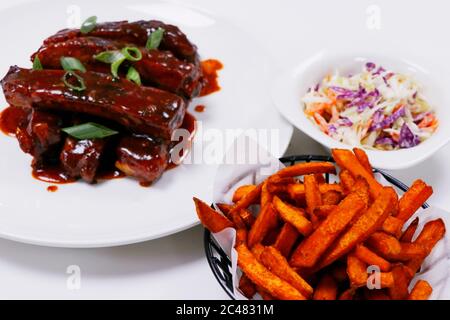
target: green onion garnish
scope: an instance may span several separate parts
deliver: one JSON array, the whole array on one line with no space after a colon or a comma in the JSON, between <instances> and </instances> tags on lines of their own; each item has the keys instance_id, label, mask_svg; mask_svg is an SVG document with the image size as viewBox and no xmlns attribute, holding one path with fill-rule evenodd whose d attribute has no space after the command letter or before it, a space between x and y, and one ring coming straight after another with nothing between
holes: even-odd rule
<instances>
[{"instance_id":1,"label":"green onion garnish","mask_svg":"<svg viewBox=\"0 0 450 320\"><path fill-rule=\"evenodd\" d=\"M141 85L141 81L140 76L138 72L133 66L129 67L126 77L129 80L134 82L139 85Z\"/></svg>"},{"instance_id":2,"label":"green onion garnish","mask_svg":"<svg viewBox=\"0 0 450 320\"><path fill-rule=\"evenodd\" d=\"M149 50L154 50L158 48L162 40L165 30L162 28L158 28L158 29L151 33L147 40L146 44L146 48Z\"/></svg>"},{"instance_id":3,"label":"green onion garnish","mask_svg":"<svg viewBox=\"0 0 450 320\"><path fill-rule=\"evenodd\" d=\"M112 75L116 78L119 78L118 71L119 73L119 68L121 64L125 59L125 58L114 61L111 65L111 71Z\"/></svg>"},{"instance_id":4,"label":"green onion garnish","mask_svg":"<svg viewBox=\"0 0 450 320\"><path fill-rule=\"evenodd\" d=\"M86 72L86 70L82 63L77 59L72 57L61 57L60 60L62 68L67 71L77 71Z\"/></svg>"},{"instance_id":5,"label":"green onion garnish","mask_svg":"<svg viewBox=\"0 0 450 320\"><path fill-rule=\"evenodd\" d=\"M42 65L38 56L36 55L33 61L33 64L32 69L35 70L43 70L43 69Z\"/></svg>"},{"instance_id":6,"label":"green onion garnish","mask_svg":"<svg viewBox=\"0 0 450 320\"><path fill-rule=\"evenodd\" d=\"M116 50L112 51L105 51L100 53L96 55L94 55L94 59L95 59L101 62L110 64L120 59L125 59L126 57L120 51Z\"/></svg>"},{"instance_id":7,"label":"green onion garnish","mask_svg":"<svg viewBox=\"0 0 450 320\"><path fill-rule=\"evenodd\" d=\"M108 137L114 135L118 134L118 131L116 131L96 123L92 122L88 122L83 124L65 128L62 129L62 131L75 138L80 140L89 139L100 139Z\"/></svg>"},{"instance_id":8,"label":"green onion garnish","mask_svg":"<svg viewBox=\"0 0 450 320\"><path fill-rule=\"evenodd\" d=\"M138 48L134 47L126 47L121 50L121 53L125 56L127 60L132 61L138 61L142 59L142 54L140 50Z\"/></svg>"},{"instance_id":9,"label":"green onion garnish","mask_svg":"<svg viewBox=\"0 0 450 320\"><path fill-rule=\"evenodd\" d=\"M96 16L92 16L88 18L83 22L81 27L80 30L81 33L86 34L93 30L95 27L97 22L97 18Z\"/></svg>"},{"instance_id":10,"label":"green onion garnish","mask_svg":"<svg viewBox=\"0 0 450 320\"><path fill-rule=\"evenodd\" d=\"M142 53L138 48L134 47L126 47L121 50L105 51L98 54L94 56L94 59L106 63L111 64L111 74L116 78L120 77L118 75L120 65L126 60L134 62L138 61L142 59Z\"/></svg>"},{"instance_id":11,"label":"green onion garnish","mask_svg":"<svg viewBox=\"0 0 450 320\"><path fill-rule=\"evenodd\" d=\"M86 87L83 78L72 71L67 71L64 75L62 79L65 85L71 89L75 91L82 91L86 89ZM71 83L75 81L75 84Z\"/></svg>"}]
</instances>

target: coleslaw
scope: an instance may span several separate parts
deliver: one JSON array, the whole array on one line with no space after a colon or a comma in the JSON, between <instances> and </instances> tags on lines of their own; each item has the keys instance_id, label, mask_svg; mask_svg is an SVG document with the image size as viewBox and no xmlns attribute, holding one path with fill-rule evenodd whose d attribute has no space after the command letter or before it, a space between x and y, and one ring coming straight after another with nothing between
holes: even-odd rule
<instances>
[{"instance_id":1,"label":"coleslaw","mask_svg":"<svg viewBox=\"0 0 450 320\"><path fill-rule=\"evenodd\" d=\"M369 62L365 64L361 73L342 77L337 71L333 75L328 75L314 87L310 88L307 93L302 99L305 114L319 127L321 131L340 142L369 149L392 150L414 147L429 138L435 131L439 124L434 111L421 92L421 87L413 78L403 74L395 73Z\"/></svg>"}]
</instances>

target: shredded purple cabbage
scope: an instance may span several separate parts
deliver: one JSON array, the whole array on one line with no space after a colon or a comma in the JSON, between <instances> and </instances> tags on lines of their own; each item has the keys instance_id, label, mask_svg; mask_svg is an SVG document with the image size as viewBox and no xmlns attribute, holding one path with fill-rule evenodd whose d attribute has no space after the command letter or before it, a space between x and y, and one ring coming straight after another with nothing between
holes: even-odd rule
<instances>
[{"instance_id":1,"label":"shredded purple cabbage","mask_svg":"<svg viewBox=\"0 0 450 320\"><path fill-rule=\"evenodd\" d=\"M406 110L404 106L402 106L391 115L385 118L384 119L384 120L376 124L373 124L372 127L373 129L371 130L376 130L388 127L392 125L397 119L406 115Z\"/></svg>"},{"instance_id":2,"label":"shredded purple cabbage","mask_svg":"<svg viewBox=\"0 0 450 320\"><path fill-rule=\"evenodd\" d=\"M342 126L350 127L354 124L353 123L348 117L342 117L338 120L338 124Z\"/></svg>"},{"instance_id":3,"label":"shredded purple cabbage","mask_svg":"<svg viewBox=\"0 0 450 320\"><path fill-rule=\"evenodd\" d=\"M371 62L367 62L366 64L366 68L368 72L370 72L376 68L376 67L375 63Z\"/></svg>"},{"instance_id":4,"label":"shredded purple cabbage","mask_svg":"<svg viewBox=\"0 0 450 320\"><path fill-rule=\"evenodd\" d=\"M329 124L331 125L328 125L328 132L332 134L336 133L337 129L336 126L332 125L334 124Z\"/></svg>"},{"instance_id":5,"label":"shredded purple cabbage","mask_svg":"<svg viewBox=\"0 0 450 320\"><path fill-rule=\"evenodd\" d=\"M406 123L404 123L400 130L399 145L400 148L410 148L415 146L419 144L420 140L418 136L414 134Z\"/></svg>"},{"instance_id":6,"label":"shredded purple cabbage","mask_svg":"<svg viewBox=\"0 0 450 320\"><path fill-rule=\"evenodd\" d=\"M414 122L418 122L422 120L431 113L429 112L423 112L419 114L414 117L413 120Z\"/></svg>"},{"instance_id":7,"label":"shredded purple cabbage","mask_svg":"<svg viewBox=\"0 0 450 320\"><path fill-rule=\"evenodd\" d=\"M380 66L377 70L377 71L374 72L373 75L380 75L382 73L386 72L386 68L385 70L384 68Z\"/></svg>"},{"instance_id":8,"label":"shredded purple cabbage","mask_svg":"<svg viewBox=\"0 0 450 320\"><path fill-rule=\"evenodd\" d=\"M375 144L382 145L389 145L394 147L396 144L396 143L392 138L388 137L380 137L376 139Z\"/></svg>"},{"instance_id":9,"label":"shredded purple cabbage","mask_svg":"<svg viewBox=\"0 0 450 320\"><path fill-rule=\"evenodd\" d=\"M379 128L381 128L381 124L384 119L384 115L382 110L380 109L378 109L372 116L372 123L369 129L369 132L376 130Z\"/></svg>"}]
</instances>

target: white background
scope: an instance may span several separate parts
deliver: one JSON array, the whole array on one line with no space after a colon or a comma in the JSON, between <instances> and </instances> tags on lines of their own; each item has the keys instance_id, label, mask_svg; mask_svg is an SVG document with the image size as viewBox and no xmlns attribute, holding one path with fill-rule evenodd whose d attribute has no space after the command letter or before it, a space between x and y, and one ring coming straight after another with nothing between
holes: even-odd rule
<instances>
[{"instance_id":1,"label":"white background","mask_svg":"<svg viewBox=\"0 0 450 320\"><path fill-rule=\"evenodd\" d=\"M43 248L0 240L0 298L31 298L48 299L52 298L75 299L89 298L172 299L227 299L226 295L216 282L205 259L202 242L203 232L200 226L173 236L145 243L121 247L88 250ZM447 34L450 22L448 18L450 8L447 1L432 0L424 1L373 1L359 0L321 1L215 0L190 0L177 2L208 10L215 15L224 17L256 38L273 59L273 72L287 68L322 49L345 48L372 50L379 53L404 52L413 53L448 64L450 53ZM450 205L448 182L450 178L449 160L450 156L450 146L447 146L427 161L411 169L393 172L395 176L408 183L419 177L433 185L435 193L430 202L448 209ZM287 154L304 154L325 153L320 147L297 131ZM68 276L65 271L69 265L78 265L81 269L81 289L69 291L66 284ZM367 9L371 4L380 7L381 29L373 31L367 27ZM0 9L26 1L4 1L0 5Z\"/></svg>"}]
</instances>

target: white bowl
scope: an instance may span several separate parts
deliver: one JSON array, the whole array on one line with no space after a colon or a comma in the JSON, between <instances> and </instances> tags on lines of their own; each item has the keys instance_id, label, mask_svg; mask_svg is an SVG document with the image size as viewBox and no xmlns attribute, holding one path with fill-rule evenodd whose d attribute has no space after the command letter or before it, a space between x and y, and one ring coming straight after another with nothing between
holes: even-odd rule
<instances>
[{"instance_id":1,"label":"white bowl","mask_svg":"<svg viewBox=\"0 0 450 320\"><path fill-rule=\"evenodd\" d=\"M429 157L450 141L450 89L450 79L449 74L442 65L416 57L411 61L407 59L395 58L371 54L342 54L338 55L323 51L278 76L272 87L272 97L278 109L284 117L300 130L327 148L348 148L353 147L333 139L319 130L304 113L302 104L300 100L310 87L316 84L327 74L337 69L344 74L353 74L361 71L364 64L370 61L396 72L411 75L420 83L427 101L433 106L440 123L439 128L430 138L413 148L390 151L374 150L366 150L374 167L384 169L401 169L413 166Z\"/></svg>"}]
</instances>

